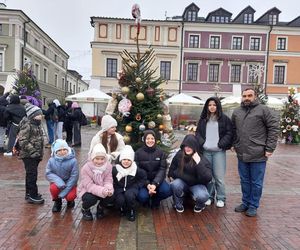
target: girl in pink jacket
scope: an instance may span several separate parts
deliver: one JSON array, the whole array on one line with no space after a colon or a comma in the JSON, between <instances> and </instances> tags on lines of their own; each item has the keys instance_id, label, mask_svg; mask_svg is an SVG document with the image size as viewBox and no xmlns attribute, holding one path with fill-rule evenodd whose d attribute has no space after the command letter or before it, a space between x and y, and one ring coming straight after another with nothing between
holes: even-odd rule
<instances>
[{"instance_id":1,"label":"girl in pink jacket","mask_svg":"<svg viewBox=\"0 0 300 250\"><path fill-rule=\"evenodd\" d=\"M111 202L111 198L114 191L113 187L112 170L112 165L109 163L106 151L102 144L96 144L93 148L90 156L90 160L82 167L81 172L81 178L80 183L78 189L78 194L82 199L82 211L84 220L93 220L93 216L90 209L93 206L99 201L97 207L96 218L100 219L104 217L104 213L103 206Z\"/></svg>"}]
</instances>

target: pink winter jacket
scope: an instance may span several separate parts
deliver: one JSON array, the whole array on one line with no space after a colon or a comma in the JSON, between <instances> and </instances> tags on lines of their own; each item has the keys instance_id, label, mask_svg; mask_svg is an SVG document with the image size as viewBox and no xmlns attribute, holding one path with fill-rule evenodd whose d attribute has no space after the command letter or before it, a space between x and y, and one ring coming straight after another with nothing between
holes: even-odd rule
<instances>
[{"instance_id":1,"label":"pink winter jacket","mask_svg":"<svg viewBox=\"0 0 300 250\"><path fill-rule=\"evenodd\" d=\"M87 192L91 193L99 197L103 198L107 197L108 193L109 192L113 193L114 189L113 189L112 166L108 161L103 165L107 167L106 168L103 173L99 172L99 168L94 165L91 161L89 161L82 167L81 172L81 176L80 183L78 187L78 196L81 197Z\"/></svg>"}]
</instances>

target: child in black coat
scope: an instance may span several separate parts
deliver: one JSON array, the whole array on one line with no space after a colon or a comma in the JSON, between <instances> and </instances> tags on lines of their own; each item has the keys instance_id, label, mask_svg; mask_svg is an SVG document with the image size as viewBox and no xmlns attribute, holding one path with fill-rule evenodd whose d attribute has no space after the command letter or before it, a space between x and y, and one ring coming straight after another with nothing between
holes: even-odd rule
<instances>
[{"instance_id":1,"label":"child in black coat","mask_svg":"<svg viewBox=\"0 0 300 250\"><path fill-rule=\"evenodd\" d=\"M128 221L135 221L137 200L136 199L140 188L145 185L146 179L146 174L144 170L138 168L134 160L134 152L131 146L126 145L120 154L119 159L120 164L116 164L113 168L112 172L114 185L114 195L115 203L116 207L120 209L122 215L127 214Z\"/></svg>"}]
</instances>

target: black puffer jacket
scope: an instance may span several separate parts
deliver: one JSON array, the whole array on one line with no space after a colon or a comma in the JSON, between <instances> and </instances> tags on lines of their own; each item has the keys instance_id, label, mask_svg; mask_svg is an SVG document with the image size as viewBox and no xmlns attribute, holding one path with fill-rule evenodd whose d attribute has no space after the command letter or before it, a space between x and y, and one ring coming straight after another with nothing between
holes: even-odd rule
<instances>
[{"instance_id":1,"label":"black puffer jacket","mask_svg":"<svg viewBox=\"0 0 300 250\"><path fill-rule=\"evenodd\" d=\"M7 122L13 122L13 123L18 125L22 118L26 116L26 112L24 106L21 104L9 104L6 108L4 115L4 119L5 118Z\"/></svg>"},{"instance_id":2,"label":"black puffer jacket","mask_svg":"<svg viewBox=\"0 0 300 250\"><path fill-rule=\"evenodd\" d=\"M0 99L0 127L5 127L7 126L7 122L4 115L6 108L7 104L8 106L8 101L6 100L6 96L8 95L3 95L5 96L1 96Z\"/></svg>"},{"instance_id":3,"label":"black puffer jacket","mask_svg":"<svg viewBox=\"0 0 300 250\"><path fill-rule=\"evenodd\" d=\"M230 119L222 112L222 107L220 102L218 98L214 97L211 97L207 99L200 117L196 131L196 136L199 142L201 148L202 148L206 140L206 127L208 120L208 105L211 100L215 102L217 107L218 124L219 138L218 147L223 150L227 150L231 148L232 147L233 139L233 132L232 123Z\"/></svg>"},{"instance_id":4,"label":"black puffer jacket","mask_svg":"<svg viewBox=\"0 0 300 250\"><path fill-rule=\"evenodd\" d=\"M53 103L48 103L48 109L46 110L41 110L43 111L43 115L45 115L45 120L51 120L51 116L53 115L55 107L55 104Z\"/></svg>"},{"instance_id":5,"label":"black puffer jacket","mask_svg":"<svg viewBox=\"0 0 300 250\"><path fill-rule=\"evenodd\" d=\"M198 152L201 159L198 164L190 157L186 156L184 152L184 147L187 146L191 148L197 153L199 147L197 139L194 135L186 135L181 145L181 150L177 152L175 156L172 161L168 175L168 177L172 177L174 179L178 178L184 181L187 185L191 186L199 184L207 185L212 179L212 174L211 165L207 159L202 155ZM183 170L181 170L181 165L183 162Z\"/></svg>"},{"instance_id":6,"label":"black puffer jacket","mask_svg":"<svg viewBox=\"0 0 300 250\"><path fill-rule=\"evenodd\" d=\"M145 145L143 147L138 149L135 154L135 161L138 167L142 169L147 173L147 177L146 186L149 184L153 184L157 186L159 186L164 180L166 176L167 165L166 158L167 158L165 153L159 148L155 146L150 148Z\"/></svg>"}]
</instances>

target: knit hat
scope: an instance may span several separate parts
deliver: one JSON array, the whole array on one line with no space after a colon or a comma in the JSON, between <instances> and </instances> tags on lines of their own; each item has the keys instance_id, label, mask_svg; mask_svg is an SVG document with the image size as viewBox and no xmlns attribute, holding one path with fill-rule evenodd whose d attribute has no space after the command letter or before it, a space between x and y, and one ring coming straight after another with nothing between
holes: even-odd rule
<instances>
[{"instance_id":1,"label":"knit hat","mask_svg":"<svg viewBox=\"0 0 300 250\"><path fill-rule=\"evenodd\" d=\"M14 95L10 96L10 104L20 104L20 99L18 95Z\"/></svg>"},{"instance_id":2,"label":"knit hat","mask_svg":"<svg viewBox=\"0 0 300 250\"><path fill-rule=\"evenodd\" d=\"M36 106L31 104L32 103L26 103L25 106L26 114L28 118L28 119L32 119L38 115L42 115L43 114L41 109L40 108Z\"/></svg>"},{"instance_id":3,"label":"knit hat","mask_svg":"<svg viewBox=\"0 0 300 250\"><path fill-rule=\"evenodd\" d=\"M69 153L71 150L66 141L62 139L58 139L54 141L51 147L51 152L52 150L51 154L54 155L55 155L58 150L63 149L68 149Z\"/></svg>"},{"instance_id":4,"label":"knit hat","mask_svg":"<svg viewBox=\"0 0 300 250\"><path fill-rule=\"evenodd\" d=\"M112 116L108 115L104 115L102 118L101 123L101 127L103 132L107 131L108 130L113 127L117 127L117 122Z\"/></svg>"},{"instance_id":5,"label":"knit hat","mask_svg":"<svg viewBox=\"0 0 300 250\"><path fill-rule=\"evenodd\" d=\"M121 152L120 151L119 161L121 161L125 159L131 160L133 163L134 159L135 153L130 145L125 145L125 146Z\"/></svg>"},{"instance_id":6,"label":"knit hat","mask_svg":"<svg viewBox=\"0 0 300 250\"><path fill-rule=\"evenodd\" d=\"M105 148L104 147L101 143L99 143L94 146L90 155L90 159L92 160L96 157L98 156L102 156L107 157Z\"/></svg>"},{"instance_id":7,"label":"knit hat","mask_svg":"<svg viewBox=\"0 0 300 250\"><path fill-rule=\"evenodd\" d=\"M54 99L53 102L55 105L57 107L61 105L58 99Z\"/></svg>"},{"instance_id":8,"label":"knit hat","mask_svg":"<svg viewBox=\"0 0 300 250\"><path fill-rule=\"evenodd\" d=\"M71 108L75 109L73 108L79 108L79 104L77 102L73 102L71 106Z\"/></svg>"},{"instance_id":9,"label":"knit hat","mask_svg":"<svg viewBox=\"0 0 300 250\"><path fill-rule=\"evenodd\" d=\"M143 142L147 141L146 140L146 138L149 134L153 135L153 136L155 139L156 142L156 136L154 131L152 130L145 130L144 133L143 138Z\"/></svg>"}]
</instances>

